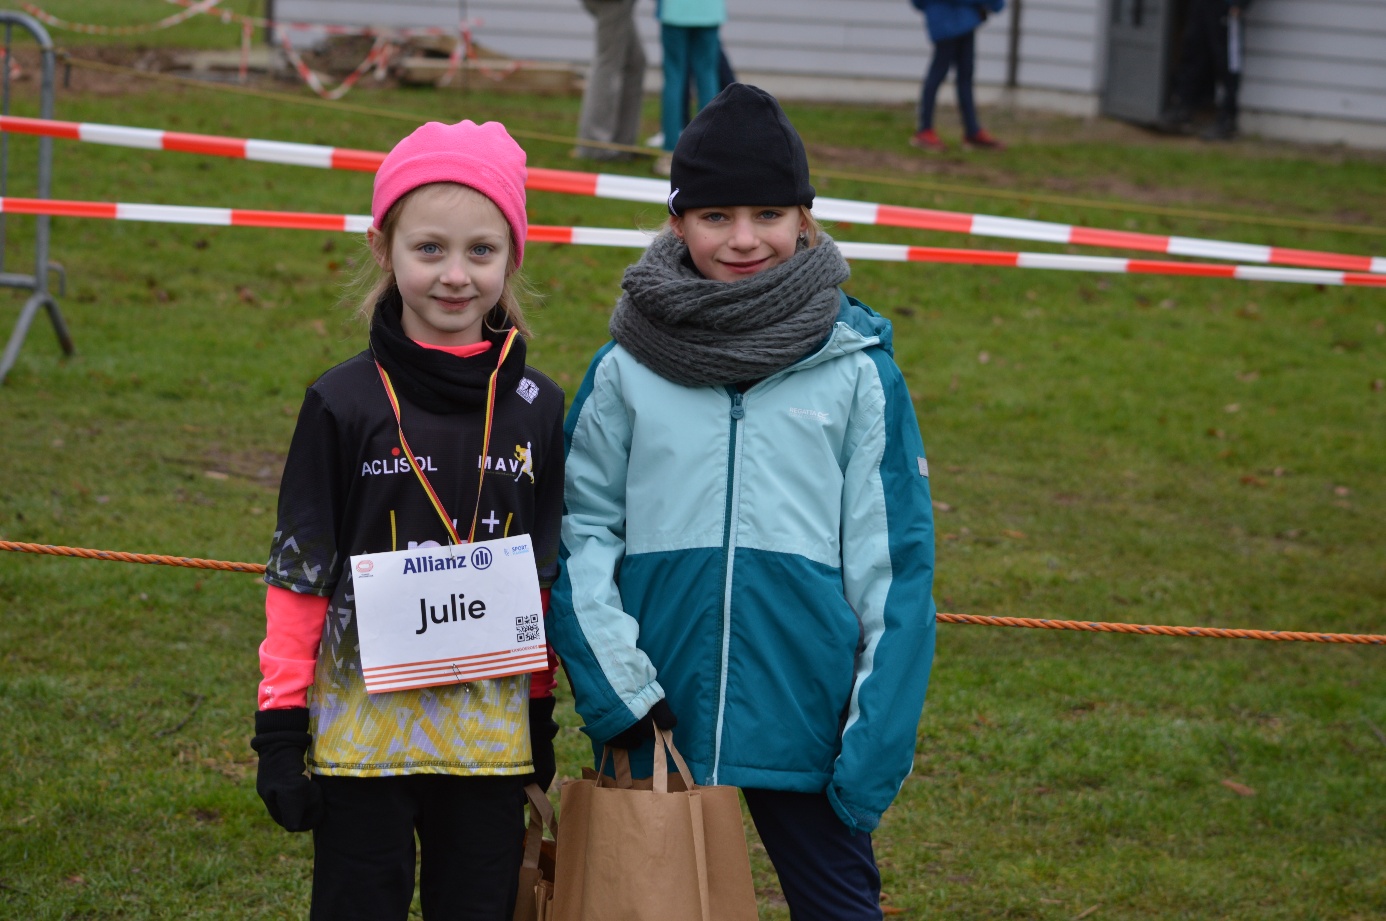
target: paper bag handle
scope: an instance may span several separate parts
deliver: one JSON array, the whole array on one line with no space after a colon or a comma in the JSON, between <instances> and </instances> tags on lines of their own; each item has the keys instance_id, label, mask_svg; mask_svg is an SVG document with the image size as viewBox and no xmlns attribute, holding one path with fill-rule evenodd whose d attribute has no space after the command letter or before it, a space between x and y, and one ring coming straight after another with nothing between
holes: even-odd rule
<instances>
[{"instance_id":1,"label":"paper bag handle","mask_svg":"<svg viewBox=\"0 0 1386 921\"><path fill-rule=\"evenodd\" d=\"M533 869L538 867L544 827L549 826L556 841L558 829L557 821L551 804L544 792L537 783L529 783L524 790L530 806L529 826L525 838L525 847L522 867Z\"/></svg>"},{"instance_id":2,"label":"paper bag handle","mask_svg":"<svg viewBox=\"0 0 1386 921\"><path fill-rule=\"evenodd\" d=\"M668 754L674 761L678 773L683 779L686 790L693 790L696 786L689 768L673 742L672 730L660 728L654 725L654 736L658 740L652 760L652 785L654 792L668 793L667 764L663 751L667 750ZM630 789L632 784L628 750L604 744L602 756L597 772L597 782L599 786L608 785L604 771L608 755L612 758L614 773L614 786L621 789Z\"/></svg>"},{"instance_id":3,"label":"paper bag handle","mask_svg":"<svg viewBox=\"0 0 1386 921\"><path fill-rule=\"evenodd\" d=\"M673 758L677 770L684 782L686 790L693 790L695 786L691 772L673 742L672 730L655 726L655 737L661 744L656 744L653 760L653 789L657 792L668 793L667 766L664 750Z\"/></svg>"},{"instance_id":4,"label":"paper bag handle","mask_svg":"<svg viewBox=\"0 0 1386 921\"><path fill-rule=\"evenodd\" d=\"M633 784L630 768L628 750L604 745L602 758L597 770L598 786L606 786L605 764L609 753L612 757L614 776L614 786L621 789L630 789Z\"/></svg>"}]
</instances>

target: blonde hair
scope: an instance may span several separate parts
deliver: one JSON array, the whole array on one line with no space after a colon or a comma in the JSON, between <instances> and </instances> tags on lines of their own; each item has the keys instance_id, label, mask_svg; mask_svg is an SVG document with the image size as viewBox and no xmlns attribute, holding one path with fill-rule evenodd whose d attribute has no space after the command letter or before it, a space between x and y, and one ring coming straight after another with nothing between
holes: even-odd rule
<instances>
[{"instance_id":1,"label":"blonde hair","mask_svg":"<svg viewBox=\"0 0 1386 921\"><path fill-rule=\"evenodd\" d=\"M509 267L499 300L484 320L485 327L495 333L507 325L513 325L526 340L532 337L532 332L525 319L523 304L535 300L536 294L516 265L517 250L512 241L508 255ZM352 286L352 290L361 291L353 316L369 328L376 305L381 299L392 292L398 292L393 270L378 266L369 239L367 243L368 257ZM399 198L389 209L376 229L378 234L378 246L388 255L392 247L400 216L407 202L422 189L439 184L454 185L482 194L458 183L431 183L417 187Z\"/></svg>"}]
</instances>

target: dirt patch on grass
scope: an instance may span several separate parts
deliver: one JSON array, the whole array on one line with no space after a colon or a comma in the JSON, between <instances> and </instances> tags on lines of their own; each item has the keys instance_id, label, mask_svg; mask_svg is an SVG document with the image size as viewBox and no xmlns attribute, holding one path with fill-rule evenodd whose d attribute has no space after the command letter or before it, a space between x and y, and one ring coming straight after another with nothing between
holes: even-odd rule
<instances>
[{"instance_id":1,"label":"dirt patch on grass","mask_svg":"<svg viewBox=\"0 0 1386 921\"><path fill-rule=\"evenodd\" d=\"M263 450L231 451L214 444L203 455L206 476L213 479L232 478L247 480L267 489L277 491L279 487L286 456L279 452Z\"/></svg>"},{"instance_id":2,"label":"dirt patch on grass","mask_svg":"<svg viewBox=\"0 0 1386 921\"><path fill-rule=\"evenodd\" d=\"M179 52L173 49L144 49L116 46L60 47L55 63L55 84L58 93L78 93L96 96L115 96L147 92L159 85L145 74L167 72L178 66ZM14 89L19 94L38 94L41 87L41 54L36 48L20 44L14 49L18 72L12 76ZM84 61L130 69L134 73L119 73L100 68L82 66Z\"/></svg>"}]
</instances>

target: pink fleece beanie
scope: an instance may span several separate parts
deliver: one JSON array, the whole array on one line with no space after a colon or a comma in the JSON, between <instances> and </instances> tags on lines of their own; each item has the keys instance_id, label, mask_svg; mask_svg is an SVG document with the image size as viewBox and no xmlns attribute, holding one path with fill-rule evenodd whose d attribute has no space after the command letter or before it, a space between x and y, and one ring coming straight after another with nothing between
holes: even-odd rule
<instances>
[{"instance_id":1,"label":"pink fleece beanie","mask_svg":"<svg viewBox=\"0 0 1386 921\"><path fill-rule=\"evenodd\" d=\"M525 205L526 155L501 123L493 121L478 125L468 119L452 125L435 122L426 123L396 144L380 165L375 176L371 213L374 225L378 228L389 210L400 198L419 186L439 182L453 182L472 188L489 198L500 210L509 224L517 267L522 263L527 224Z\"/></svg>"}]
</instances>

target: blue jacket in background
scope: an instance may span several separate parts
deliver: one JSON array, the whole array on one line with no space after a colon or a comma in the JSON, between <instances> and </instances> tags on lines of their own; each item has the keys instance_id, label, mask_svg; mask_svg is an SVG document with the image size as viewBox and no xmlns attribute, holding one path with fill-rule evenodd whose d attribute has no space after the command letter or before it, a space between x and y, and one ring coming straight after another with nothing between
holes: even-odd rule
<instances>
[{"instance_id":1,"label":"blue jacket in background","mask_svg":"<svg viewBox=\"0 0 1386 921\"><path fill-rule=\"evenodd\" d=\"M929 38L935 43L964 35L975 30L983 21L983 9L989 13L1000 12L1004 7L1004 0L911 0L912 5L925 14Z\"/></svg>"},{"instance_id":2,"label":"blue jacket in background","mask_svg":"<svg viewBox=\"0 0 1386 921\"><path fill-rule=\"evenodd\" d=\"M918 726L934 654L933 520L924 451L909 391L892 355L890 322L844 294L835 330L816 352L740 392L733 387L685 387L661 377L614 342L597 352L564 424L568 450L560 571L548 617L549 637L572 684L577 709L595 742L624 730L664 697L679 720L673 735L697 782L827 795L837 815L853 830L873 830L913 766ZM631 754L637 775L649 772L651 744Z\"/></svg>"}]
</instances>

